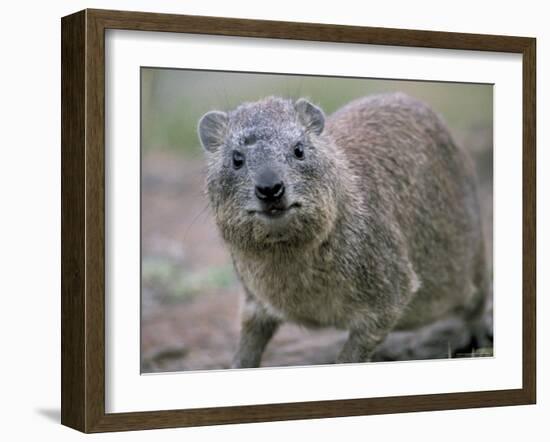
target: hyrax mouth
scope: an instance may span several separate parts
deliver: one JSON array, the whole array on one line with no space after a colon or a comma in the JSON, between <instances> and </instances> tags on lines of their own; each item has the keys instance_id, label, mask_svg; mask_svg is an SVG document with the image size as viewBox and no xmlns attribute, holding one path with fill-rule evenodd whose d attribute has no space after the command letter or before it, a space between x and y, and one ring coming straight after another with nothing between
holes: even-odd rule
<instances>
[{"instance_id":1,"label":"hyrax mouth","mask_svg":"<svg viewBox=\"0 0 550 442\"><path fill-rule=\"evenodd\" d=\"M288 205L281 204L275 203L270 204L266 204L261 208L249 211L250 214L255 215L261 217L265 219L277 219L282 218L290 212L300 207L300 203L295 203Z\"/></svg>"}]
</instances>

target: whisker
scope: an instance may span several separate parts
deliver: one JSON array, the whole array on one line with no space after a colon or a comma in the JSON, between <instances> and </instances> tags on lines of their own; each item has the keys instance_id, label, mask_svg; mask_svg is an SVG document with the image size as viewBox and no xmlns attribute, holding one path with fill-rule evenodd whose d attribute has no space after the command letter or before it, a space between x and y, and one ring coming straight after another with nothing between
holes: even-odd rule
<instances>
[{"instance_id":1,"label":"whisker","mask_svg":"<svg viewBox=\"0 0 550 442\"><path fill-rule=\"evenodd\" d=\"M197 213L188 225L183 235L183 241L185 241L186 240L190 230L193 226L198 220L199 218L205 214L209 207L209 203L206 203L204 207Z\"/></svg>"}]
</instances>

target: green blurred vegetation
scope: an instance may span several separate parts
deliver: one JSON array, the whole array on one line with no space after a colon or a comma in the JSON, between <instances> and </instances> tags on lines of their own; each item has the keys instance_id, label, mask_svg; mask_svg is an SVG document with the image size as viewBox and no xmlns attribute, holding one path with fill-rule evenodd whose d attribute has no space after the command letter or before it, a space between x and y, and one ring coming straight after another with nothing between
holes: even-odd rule
<instances>
[{"instance_id":1,"label":"green blurred vegetation","mask_svg":"<svg viewBox=\"0 0 550 442\"><path fill-rule=\"evenodd\" d=\"M266 96L273 95L296 98L307 97L319 105L329 114L353 99L375 93L401 91L427 102L443 115L455 135L459 137L467 131L481 127L491 127L493 116L493 85L414 81L367 79L245 73L149 68L142 68L142 145L145 152L155 149L171 149L193 157L201 152L196 133L196 126L200 116L211 109L230 110L244 101L254 101Z\"/></svg>"},{"instance_id":2,"label":"green blurred vegetation","mask_svg":"<svg viewBox=\"0 0 550 442\"><path fill-rule=\"evenodd\" d=\"M178 262L166 257L144 257L142 261L142 282L144 286L152 289L166 302L176 302L189 300L200 294L236 286L236 277L232 266L227 266L207 267L200 271L194 270L185 270L185 266Z\"/></svg>"}]
</instances>

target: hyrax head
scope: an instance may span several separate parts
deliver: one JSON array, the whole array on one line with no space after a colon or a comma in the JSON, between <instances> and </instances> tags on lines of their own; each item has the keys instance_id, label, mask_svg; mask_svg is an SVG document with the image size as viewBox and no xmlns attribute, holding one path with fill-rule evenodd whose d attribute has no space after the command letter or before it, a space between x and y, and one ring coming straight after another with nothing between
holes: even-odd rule
<instances>
[{"instance_id":1,"label":"hyrax head","mask_svg":"<svg viewBox=\"0 0 550 442\"><path fill-rule=\"evenodd\" d=\"M211 111L202 117L198 126L199 138L208 156L207 190L217 223L225 240L235 247L244 250L260 250L274 245L301 246L324 239L333 226L336 215L336 203L334 183L331 178L334 174L333 151L329 137L323 133L325 120L323 111L305 99L295 101L272 97L253 103L244 103L231 112Z\"/></svg>"}]
</instances>

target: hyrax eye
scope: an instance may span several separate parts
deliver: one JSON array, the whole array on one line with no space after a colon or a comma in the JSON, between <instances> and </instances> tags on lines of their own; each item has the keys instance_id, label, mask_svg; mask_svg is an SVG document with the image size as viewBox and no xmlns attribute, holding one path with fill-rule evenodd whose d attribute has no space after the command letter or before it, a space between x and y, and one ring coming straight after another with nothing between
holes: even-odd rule
<instances>
[{"instance_id":1,"label":"hyrax eye","mask_svg":"<svg viewBox=\"0 0 550 442\"><path fill-rule=\"evenodd\" d=\"M295 157L299 159L303 159L304 157L304 147L302 143L300 142L299 142L295 144L294 149L294 153Z\"/></svg>"},{"instance_id":2,"label":"hyrax eye","mask_svg":"<svg viewBox=\"0 0 550 442\"><path fill-rule=\"evenodd\" d=\"M232 156L233 167L236 169L240 169L244 164L245 159L243 154L238 151L234 150Z\"/></svg>"},{"instance_id":3,"label":"hyrax eye","mask_svg":"<svg viewBox=\"0 0 550 442\"><path fill-rule=\"evenodd\" d=\"M242 141L245 146L249 146L256 143L257 140L256 135L252 134L251 134L247 136Z\"/></svg>"}]
</instances>

